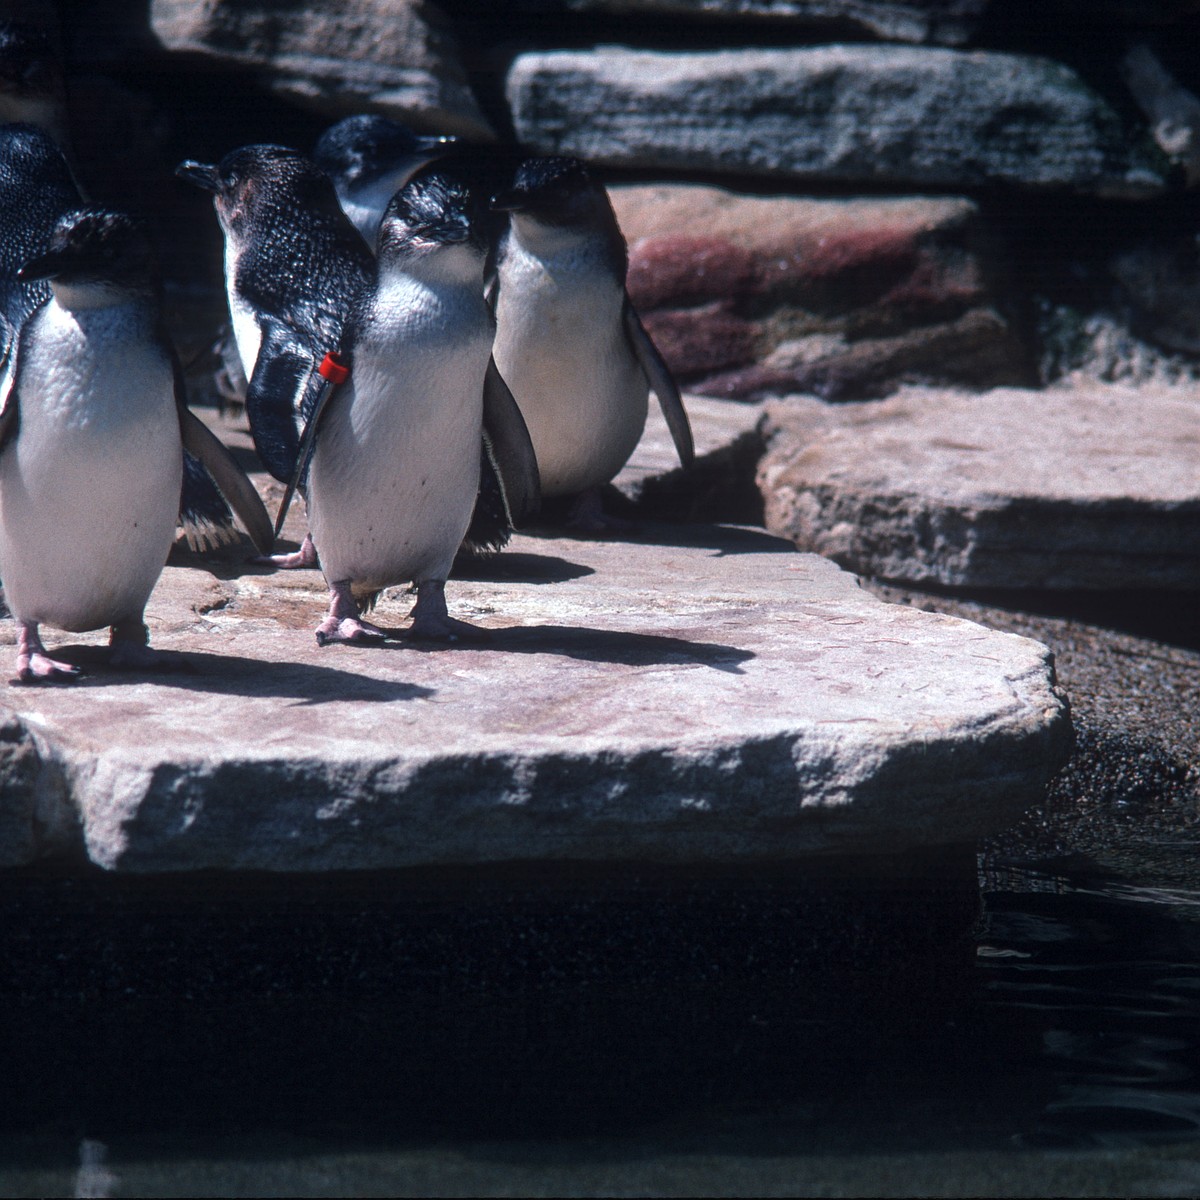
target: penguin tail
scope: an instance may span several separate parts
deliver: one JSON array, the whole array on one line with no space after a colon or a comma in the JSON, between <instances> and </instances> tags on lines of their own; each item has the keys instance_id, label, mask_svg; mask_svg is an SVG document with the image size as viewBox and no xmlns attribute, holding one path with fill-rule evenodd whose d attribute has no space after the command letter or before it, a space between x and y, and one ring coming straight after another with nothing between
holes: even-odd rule
<instances>
[{"instance_id":1,"label":"penguin tail","mask_svg":"<svg viewBox=\"0 0 1200 1200\"><path fill-rule=\"evenodd\" d=\"M209 473L199 459L186 450L183 452L184 466L179 513L179 522L190 550L200 553L212 551L238 540L239 536L235 526L232 510Z\"/></svg>"},{"instance_id":2,"label":"penguin tail","mask_svg":"<svg viewBox=\"0 0 1200 1200\"><path fill-rule=\"evenodd\" d=\"M460 552L479 558L498 553L510 540L514 527L506 495L490 441L485 433L482 446L479 489L469 525L460 547Z\"/></svg>"}]
</instances>

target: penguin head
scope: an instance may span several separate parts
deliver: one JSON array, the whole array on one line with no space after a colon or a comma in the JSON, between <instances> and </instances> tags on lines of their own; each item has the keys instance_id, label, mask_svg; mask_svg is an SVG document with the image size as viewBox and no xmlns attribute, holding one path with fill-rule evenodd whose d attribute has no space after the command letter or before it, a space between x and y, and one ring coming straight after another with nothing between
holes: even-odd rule
<instances>
[{"instance_id":1,"label":"penguin head","mask_svg":"<svg viewBox=\"0 0 1200 1200\"><path fill-rule=\"evenodd\" d=\"M212 193L216 210L222 225L227 231L236 234L243 232L251 222L279 220L292 207L327 213L341 212L334 189L328 176L311 160L294 149L274 144L253 144L234 150L212 166L188 160L176 167L176 175Z\"/></svg>"},{"instance_id":2,"label":"penguin head","mask_svg":"<svg viewBox=\"0 0 1200 1200\"><path fill-rule=\"evenodd\" d=\"M561 156L526 158L517 168L511 187L492 196L491 205L492 211L526 215L543 224L570 226L592 226L612 213L605 190L590 174L585 163L577 158Z\"/></svg>"},{"instance_id":3,"label":"penguin head","mask_svg":"<svg viewBox=\"0 0 1200 1200\"><path fill-rule=\"evenodd\" d=\"M478 191L462 163L435 162L423 168L392 197L384 214L379 233L378 252L381 272L398 263L410 270L414 260L434 257L461 261L464 272L477 272L481 277L488 246L485 221Z\"/></svg>"},{"instance_id":4,"label":"penguin head","mask_svg":"<svg viewBox=\"0 0 1200 1200\"><path fill-rule=\"evenodd\" d=\"M338 184L353 188L369 184L400 169L411 171L453 149L459 140L452 136L418 134L402 124L378 114L359 114L337 122L324 132L314 147L313 161Z\"/></svg>"},{"instance_id":5,"label":"penguin head","mask_svg":"<svg viewBox=\"0 0 1200 1200\"><path fill-rule=\"evenodd\" d=\"M144 224L123 213L99 208L85 208L64 215L52 230L47 251L24 264L17 276L23 282L49 280L57 295L70 294L89 303L114 302L131 293L151 293L155 285L155 263L153 250Z\"/></svg>"},{"instance_id":6,"label":"penguin head","mask_svg":"<svg viewBox=\"0 0 1200 1200\"><path fill-rule=\"evenodd\" d=\"M39 126L26 123L13 123L0 126L0 178L23 184L28 183L67 188L74 188L73 178L62 151L56 141Z\"/></svg>"}]
</instances>

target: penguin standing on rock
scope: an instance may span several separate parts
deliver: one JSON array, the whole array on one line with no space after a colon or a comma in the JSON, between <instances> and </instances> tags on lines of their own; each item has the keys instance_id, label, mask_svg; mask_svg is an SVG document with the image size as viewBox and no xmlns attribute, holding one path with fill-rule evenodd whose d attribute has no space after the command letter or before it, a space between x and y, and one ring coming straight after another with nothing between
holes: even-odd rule
<instances>
[{"instance_id":1,"label":"penguin standing on rock","mask_svg":"<svg viewBox=\"0 0 1200 1200\"><path fill-rule=\"evenodd\" d=\"M626 294L627 249L606 192L578 158L529 158L518 167L512 187L492 198L492 210L510 214L510 226L501 238L491 292L497 318L495 361L524 414L536 452L544 497L577 496L571 524L598 531L615 522L602 516L599 489L619 472L642 436L651 388L658 397L682 464L688 467L694 459L692 433L677 385L642 325Z\"/></svg>"},{"instance_id":2,"label":"penguin standing on rock","mask_svg":"<svg viewBox=\"0 0 1200 1200\"><path fill-rule=\"evenodd\" d=\"M0 313L5 319L0 325L0 409L12 388L19 337L32 315L51 298L51 286L46 278L33 278L21 267L47 250L53 230L63 217L85 205L62 150L48 133L32 124L15 123L0 126ZM193 549L210 548L235 539L232 512L209 474L193 454L183 453L183 483L178 518Z\"/></svg>"},{"instance_id":3,"label":"penguin standing on rock","mask_svg":"<svg viewBox=\"0 0 1200 1200\"><path fill-rule=\"evenodd\" d=\"M188 161L178 166L176 174L212 193L216 212L225 237L225 277L229 306L240 359L247 379L246 410L257 452L267 470L280 481L290 483L297 469L302 429L314 412L323 381L316 371L326 353L342 348L344 325L350 311L375 276L372 253L341 210L330 178L301 153L283 146L260 144L234 150L214 166ZM281 567L318 566L311 536L306 536L298 552L271 559Z\"/></svg>"},{"instance_id":4,"label":"penguin standing on rock","mask_svg":"<svg viewBox=\"0 0 1200 1200\"><path fill-rule=\"evenodd\" d=\"M316 631L318 642L373 642L387 635L361 619L361 609L382 588L411 581L417 591L410 635L451 640L479 632L447 614L444 584L473 515L479 486L481 440L498 477L510 521L518 523L538 506L539 488L535 456L521 414L491 359L494 323L482 289L487 246L469 183L449 166L437 162L417 174L389 203L379 232L379 277L347 327L347 349L352 365L352 378L329 402L315 442L310 477L310 520L331 596L329 614Z\"/></svg>"},{"instance_id":5,"label":"penguin standing on rock","mask_svg":"<svg viewBox=\"0 0 1200 1200\"><path fill-rule=\"evenodd\" d=\"M70 681L81 674L79 667L49 657L39 636L41 622L73 632L111 626L111 664L140 670L172 665L170 659L149 649L143 610L165 562L175 534L185 447L212 473L259 546L270 547L270 522L256 492L219 441L185 408L179 366L161 330L149 242L140 226L123 214L87 208L64 217L53 230L47 251L26 264L19 274L23 283L49 279L53 296L30 317L20 335L13 386L0 413L0 563L7 603L18 623L17 677L32 682Z\"/></svg>"},{"instance_id":6,"label":"penguin standing on rock","mask_svg":"<svg viewBox=\"0 0 1200 1200\"><path fill-rule=\"evenodd\" d=\"M373 252L377 244L379 227L390 199L424 165L451 150L458 140L455 136L422 135L395 121L377 114L361 114L346 118L329 127L314 146L313 160L333 181L341 206Z\"/></svg>"}]
</instances>

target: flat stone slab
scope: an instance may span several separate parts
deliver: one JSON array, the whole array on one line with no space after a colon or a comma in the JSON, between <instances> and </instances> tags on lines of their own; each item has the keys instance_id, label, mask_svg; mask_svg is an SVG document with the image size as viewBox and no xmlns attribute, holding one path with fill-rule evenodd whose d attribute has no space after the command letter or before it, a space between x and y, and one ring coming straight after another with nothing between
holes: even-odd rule
<instances>
[{"instance_id":1,"label":"flat stone slab","mask_svg":"<svg viewBox=\"0 0 1200 1200\"><path fill-rule=\"evenodd\" d=\"M516 57L507 76L506 93L518 141L539 153L573 155L613 166L759 175L800 181L955 191L997 185L1133 198L1157 194L1165 188L1165 161L1147 136L1132 141L1113 108L1068 67L1048 59L996 52L888 45L829 45L816 47L667 53L608 46L586 51L529 52Z\"/></svg>"},{"instance_id":2,"label":"flat stone slab","mask_svg":"<svg viewBox=\"0 0 1200 1200\"><path fill-rule=\"evenodd\" d=\"M92 861L119 871L166 872L206 868L299 871L538 860L712 862L880 852L963 842L1003 826L1037 798L1065 755L1068 723L1044 646L1029 640L876 600L833 564L760 532L724 526L644 526L637 541L611 542L526 536L448 588L451 612L488 630L488 640L434 649L398 640L381 648L317 647L312 632L326 604L319 573L191 564L168 566L147 610L153 645L183 652L195 673L137 677L111 673L98 662L103 635L50 635L47 642L93 671L79 687L6 688L11 745L23 744L4 803L20 809L30 854L83 842ZM387 592L373 618L385 627L403 627L411 598ZM30 744L45 776L34 780Z\"/></svg>"},{"instance_id":3,"label":"flat stone slab","mask_svg":"<svg viewBox=\"0 0 1200 1200\"><path fill-rule=\"evenodd\" d=\"M889 580L949 586L1035 588L1200 588L1200 390L1193 388L1124 388L1091 385L1036 391L998 389L982 395L912 389L883 402L833 406L802 396L769 404L763 430L769 448L758 469L768 528L859 573Z\"/></svg>"}]
</instances>

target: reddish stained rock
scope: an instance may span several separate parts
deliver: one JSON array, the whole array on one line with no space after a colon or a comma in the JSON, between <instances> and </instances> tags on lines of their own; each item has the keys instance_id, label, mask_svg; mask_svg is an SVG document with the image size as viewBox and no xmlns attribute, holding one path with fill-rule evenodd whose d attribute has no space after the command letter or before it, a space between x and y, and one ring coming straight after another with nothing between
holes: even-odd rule
<instances>
[{"instance_id":1,"label":"reddish stained rock","mask_svg":"<svg viewBox=\"0 0 1200 1200\"><path fill-rule=\"evenodd\" d=\"M717 303L700 308L684 311L659 311L645 314L644 323L655 344L673 372L681 379L723 370L755 361L762 339L761 330L753 323L730 313Z\"/></svg>"},{"instance_id":2,"label":"reddish stained rock","mask_svg":"<svg viewBox=\"0 0 1200 1200\"><path fill-rule=\"evenodd\" d=\"M1006 318L992 281L999 272L988 268L978 210L970 200L949 198L812 199L786 196L754 197L698 185L657 185L613 188L614 207L629 243L629 293L673 372L695 392L744 399L805 389L830 398L849 399L883 395L912 380L986 387L1029 380L1030 355Z\"/></svg>"},{"instance_id":3,"label":"reddish stained rock","mask_svg":"<svg viewBox=\"0 0 1200 1200\"><path fill-rule=\"evenodd\" d=\"M757 291L761 267L752 252L721 238L669 236L642 240L630 248L627 290L636 307L647 310L672 305L693 305Z\"/></svg>"},{"instance_id":4,"label":"reddish stained rock","mask_svg":"<svg viewBox=\"0 0 1200 1200\"><path fill-rule=\"evenodd\" d=\"M975 309L954 321L913 330L905 336L869 338L834 346L829 352L789 363L786 346L765 362L711 376L690 386L698 394L750 401L787 393L806 393L831 401L880 398L904 385L928 383L931 379L944 380L957 385L985 389L989 379L1001 376L1027 378L1031 369L1018 344L1008 337L999 317L987 310Z\"/></svg>"}]
</instances>

